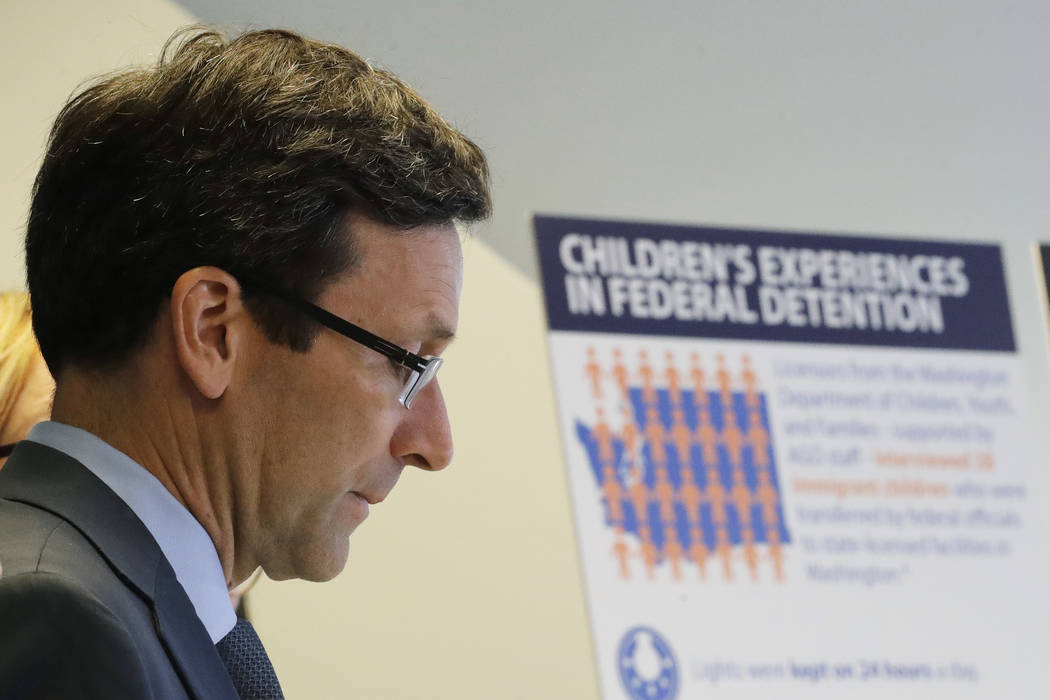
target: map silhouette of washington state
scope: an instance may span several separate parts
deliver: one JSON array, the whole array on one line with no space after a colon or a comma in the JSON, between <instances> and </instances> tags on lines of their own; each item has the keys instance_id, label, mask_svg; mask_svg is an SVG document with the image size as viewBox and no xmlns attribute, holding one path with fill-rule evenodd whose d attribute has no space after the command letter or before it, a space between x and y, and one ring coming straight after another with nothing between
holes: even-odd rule
<instances>
[{"instance_id":1,"label":"map silhouette of washington state","mask_svg":"<svg viewBox=\"0 0 1050 700\"><path fill-rule=\"evenodd\" d=\"M747 355L741 355L731 370L723 353L705 358L695 351L689 354L687 366L679 367L677 355L669 351L656 361L644 349L629 359L616 347L604 363L593 347L588 349L583 372L594 407L591 425L576 419L576 434L588 456L590 469L601 496L605 523L611 534L611 556L615 559L620 577L627 580L643 573L651 580L665 568L676 581L688 575L702 580L784 580L784 547L791 542L784 521L766 398Z\"/></svg>"}]
</instances>

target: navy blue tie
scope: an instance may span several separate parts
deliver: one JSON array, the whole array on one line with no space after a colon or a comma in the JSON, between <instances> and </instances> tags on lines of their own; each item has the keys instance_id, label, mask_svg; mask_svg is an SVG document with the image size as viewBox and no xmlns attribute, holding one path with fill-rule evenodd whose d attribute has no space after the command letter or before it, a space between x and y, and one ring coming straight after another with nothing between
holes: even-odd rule
<instances>
[{"instance_id":1,"label":"navy blue tie","mask_svg":"<svg viewBox=\"0 0 1050 700\"><path fill-rule=\"evenodd\" d=\"M250 622L240 618L233 629L216 644L217 651L228 671L234 686L242 700L285 700L281 688L271 663L259 638Z\"/></svg>"}]
</instances>

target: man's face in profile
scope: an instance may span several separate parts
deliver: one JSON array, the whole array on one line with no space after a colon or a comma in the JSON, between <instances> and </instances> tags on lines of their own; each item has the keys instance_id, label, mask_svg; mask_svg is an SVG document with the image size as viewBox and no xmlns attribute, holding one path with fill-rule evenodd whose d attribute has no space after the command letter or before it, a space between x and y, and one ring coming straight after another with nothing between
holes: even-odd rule
<instances>
[{"instance_id":1,"label":"man's face in profile","mask_svg":"<svg viewBox=\"0 0 1050 700\"><path fill-rule=\"evenodd\" d=\"M321 329L308 353L297 353L266 341L260 331L232 386L234 404L245 408L249 435L243 435L240 452L246 455L235 474L234 513L236 547L248 546L271 579L329 580L344 568L349 552L348 536L368 515L370 505L386 499L406 464L434 470L447 466L452 456L452 437L438 377L419 392L408 410L397 401L409 371L378 352L327 329ZM462 257L458 234L452 224L422 226L405 232L361 217L351 220L360 262L330 285L316 301L317 305L391 342L419 355L441 355L457 327L462 273Z\"/></svg>"}]
</instances>

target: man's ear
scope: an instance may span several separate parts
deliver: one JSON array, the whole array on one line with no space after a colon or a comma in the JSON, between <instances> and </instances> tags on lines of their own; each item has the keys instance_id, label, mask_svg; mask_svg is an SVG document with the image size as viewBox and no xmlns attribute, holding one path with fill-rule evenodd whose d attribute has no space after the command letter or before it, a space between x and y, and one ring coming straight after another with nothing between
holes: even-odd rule
<instances>
[{"instance_id":1,"label":"man's ear","mask_svg":"<svg viewBox=\"0 0 1050 700\"><path fill-rule=\"evenodd\" d=\"M182 274L174 284L171 295L171 316L177 357L188 378L205 398L216 399L222 396L231 382L240 339L239 334L247 312L241 300L240 285L232 275L217 267L196 267Z\"/></svg>"}]
</instances>

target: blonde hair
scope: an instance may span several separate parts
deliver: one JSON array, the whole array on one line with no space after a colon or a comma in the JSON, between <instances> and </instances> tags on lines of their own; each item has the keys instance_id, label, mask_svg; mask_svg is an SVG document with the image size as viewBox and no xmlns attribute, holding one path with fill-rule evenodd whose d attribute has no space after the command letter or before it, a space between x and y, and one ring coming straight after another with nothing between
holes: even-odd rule
<instances>
[{"instance_id":1,"label":"blonde hair","mask_svg":"<svg viewBox=\"0 0 1050 700\"><path fill-rule=\"evenodd\" d=\"M6 425L23 389L35 358L40 351L32 329L30 299L26 292L2 292L0 296L0 426Z\"/></svg>"}]
</instances>

